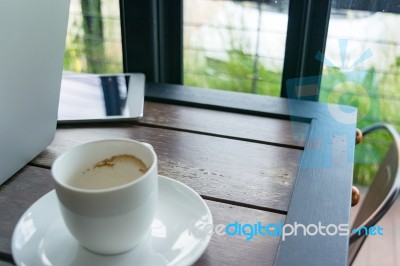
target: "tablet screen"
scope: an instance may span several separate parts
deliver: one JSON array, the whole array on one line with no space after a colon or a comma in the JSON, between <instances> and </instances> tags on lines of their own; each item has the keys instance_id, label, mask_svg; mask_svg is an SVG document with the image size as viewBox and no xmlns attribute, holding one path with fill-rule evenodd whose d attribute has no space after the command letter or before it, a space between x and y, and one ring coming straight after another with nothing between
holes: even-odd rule
<instances>
[{"instance_id":1,"label":"tablet screen","mask_svg":"<svg viewBox=\"0 0 400 266\"><path fill-rule=\"evenodd\" d=\"M60 98L58 114L58 122L74 122L107 121L131 119L137 119L141 117L143 112L144 88L144 74L138 74L99 75L89 74L78 74L64 73L61 84Z\"/></svg>"}]
</instances>

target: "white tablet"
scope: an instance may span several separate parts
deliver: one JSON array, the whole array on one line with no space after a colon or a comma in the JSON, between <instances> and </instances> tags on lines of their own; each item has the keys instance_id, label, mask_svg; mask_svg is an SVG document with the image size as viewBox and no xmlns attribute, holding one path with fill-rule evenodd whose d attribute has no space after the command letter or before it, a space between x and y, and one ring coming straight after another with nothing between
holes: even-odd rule
<instances>
[{"instance_id":1,"label":"white tablet","mask_svg":"<svg viewBox=\"0 0 400 266\"><path fill-rule=\"evenodd\" d=\"M101 74L103 75L89 74L64 73L62 78L58 116L58 123L77 122L95 122L123 120L137 120L143 116L145 78L144 74L139 73L121 74Z\"/></svg>"}]
</instances>

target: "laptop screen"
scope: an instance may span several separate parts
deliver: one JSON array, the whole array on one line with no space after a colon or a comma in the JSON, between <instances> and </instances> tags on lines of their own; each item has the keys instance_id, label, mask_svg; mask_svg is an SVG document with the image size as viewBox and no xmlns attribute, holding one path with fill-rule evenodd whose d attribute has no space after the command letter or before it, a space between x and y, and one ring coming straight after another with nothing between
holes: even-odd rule
<instances>
[{"instance_id":1,"label":"laptop screen","mask_svg":"<svg viewBox=\"0 0 400 266\"><path fill-rule=\"evenodd\" d=\"M62 73L64 52L69 12L69 0L1 0L0 5L0 34L1 38L0 45L0 184L11 176L26 164L50 144L55 134L60 86Z\"/></svg>"}]
</instances>

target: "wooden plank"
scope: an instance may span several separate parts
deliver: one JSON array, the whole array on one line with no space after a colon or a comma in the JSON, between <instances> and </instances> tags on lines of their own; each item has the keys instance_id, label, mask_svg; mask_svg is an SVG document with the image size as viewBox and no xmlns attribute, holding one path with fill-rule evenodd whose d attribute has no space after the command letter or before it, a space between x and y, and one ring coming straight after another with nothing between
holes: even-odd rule
<instances>
[{"instance_id":1,"label":"wooden plank","mask_svg":"<svg viewBox=\"0 0 400 266\"><path fill-rule=\"evenodd\" d=\"M226 235L220 236L214 234L212 238L209 246L203 255L195 265L236 265L240 266L247 265L264 266L273 265L278 247L279 243L279 237L267 236L258 236L251 240L247 241L244 236L230 236ZM227 225L236 221L242 225L247 223L251 224L255 224L259 222L264 225L272 223L284 222L285 216L278 214L257 210L224 204L211 201L206 201L212 212L214 221L214 225L221 224Z\"/></svg>"},{"instance_id":2,"label":"wooden plank","mask_svg":"<svg viewBox=\"0 0 400 266\"><path fill-rule=\"evenodd\" d=\"M273 210L283 213L287 210L293 188L294 178L298 169L298 164L302 151L291 149L197 134L163 129L128 125L118 127L66 128L57 130L55 139L51 145L35 159L31 163L50 167L57 156L73 146L90 141L107 138L128 138L147 142L153 145L159 160L159 173L178 180L190 186L200 194L209 198L214 198L242 205L249 205L266 210Z\"/></svg>"},{"instance_id":3,"label":"wooden plank","mask_svg":"<svg viewBox=\"0 0 400 266\"><path fill-rule=\"evenodd\" d=\"M327 226L332 224L338 227L342 224L349 224L350 202L355 142L355 114L350 114L348 124L342 124L325 112L323 116L312 120L309 137L306 144L302 157L285 223L291 225L300 224L306 226ZM301 258L301 265L346 265L348 258L348 244L349 238L347 234L337 234L330 236L317 233L315 236L299 234L290 236L285 241L281 241L275 265L296 265ZM307 256L308 251L313 251L313 255Z\"/></svg>"},{"instance_id":4,"label":"wooden plank","mask_svg":"<svg viewBox=\"0 0 400 266\"><path fill-rule=\"evenodd\" d=\"M154 84L148 84L146 88L146 96L147 100L190 106L284 119L288 120L308 122L312 123L302 158L290 204L286 222L290 224L297 222L307 226L311 224L347 224L349 220L354 154L355 128L357 117L357 110L353 107L305 101L288 100L272 97L193 88L176 85ZM317 237L304 236L290 237L279 246L276 265L320 265L324 264L337 265L347 265L348 241L348 236L337 236ZM298 84L293 84L295 88L301 88L304 84L300 83L307 80L300 79ZM306 256L310 250L314 251L312 256Z\"/></svg>"},{"instance_id":5,"label":"wooden plank","mask_svg":"<svg viewBox=\"0 0 400 266\"><path fill-rule=\"evenodd\" d=\"M306 226L320 222L324 224L347 224L349 221L351 190L353 171L355 133L355 126L357 118L357 110L353 107L305 101L288 100L272 97L201 89L176 85L154 84L148 84L146 88L146 98L149 100L180 105L190 106L284 119L294 121L312 122L304 151L292 196L286 222L290 224L301 223ZM320 265L324 264L337 265L347 264L348 242L348 236L316 237L304 236L290 237L279 246L276 265ZM296 89L308 84L293 84ZM314 251L312 256L306 256L310 250ZM298 82L304 82L300 78Z\"/></svg>"},{"instance_id":6,"label":"wooden plank","mask_svg":"<svg viewBox=\"0 0 400 266\"><path fill-rule=\"evenodd\" d=\"M369 236L366 240L363 245L366 245L368 252L363 254L367 256L368 260L367 265L384 265L386 266L395 265L395 256L399 251L394 249L395 239L394 235L396 225L394 223L394 214L392 211L395 209L390 209L385 215L377 224L383 228L383 236ZM364 256L361 251L357 256Z\"/></svg>"},{"instance_id":7,"label":"wooden plank","mask_svg":"<svg viewBox=\"0 0 400 266\"><path fill-rule=\"evenodd\" d=\"M392 247L395 252L394 258L395 264L396 265L400 265L400 255L398 251L400 250L400 229L398 225L400 224L400 199L399 197L393 207L393 210L391 210L395 215L394 214L393 224L395 225L394 228L394 232L392 232L394 236L395 241L394 242L393 247Z\"/></svg>"},{"instance_id":8,"label":"wooden plank","mask_svg":"<svg viewBox=\"0 0 400 266\"><path fill-rule=\"evenodd\" d=\"M304 147L306 137L309 127L308 123L284 120L274 118L257 116L227 112L183 106L182 106L145 101L144 116L140 121L140 124L145 124L156 125L212 134L222 135L237 138L247 139L252 141L256 140L273 144L273 143L301 148Z\"/></svg>"},{"instance_id":9,"label":"wooden plank","mask_svg":"<svg viewBox=\"0 0 400 266\"><path fill-rule=\"evenodd\" d=\"M145 98L147 100L186 106L199 107L209 109L227 111L238 113L253 114L270 117L276 117L290 120L288 109L287 100L282 98L235 92L235 93L226 91L211 89L199 88L168 84L150 83L146 83Z\"/></svg>"},{"instance_id":10,"label":"wooden plank","mask_svg":"<svg viewBox=\"0 0 400 266\"><path fill-rule=\"evenodd\" d=\"M382 218L377 224L383 228L383 236L368 237L361 248L353 264L355 266L366 266L383 265L392 266L399 265L399 257L398 253L400 240L400 231L398 227L400 223L400 199L398 199L387 213ZM361 200L366 192L361 189L360 188L361 196ZM353 207L351 215L353 216L353 209L360 206L361 202L357 206Z\"/></svg>"},{"instance_id":11,"label":"wooden plank","mask_svg":"<svg viewBox=\"0 0 400 266\"><path fill-rule=\"evenodd\" d=\"M46 169L35 167L26 166L7 181L0 187L0 253L11 254L11 241L12 233L19 219L28 207L29 207L42 196L54 188L50 175L50 171Z\"/></svg>"},{"instance_id":12,"label":"wooden plank","mask_svg":"<svg viewBox=\"0 0 400 266\"><path fill-rule=\"evenodd\" d=\"M50 170L31 166L27 166L15 175L0 188L0 253L2 258L11 256L11 239L14 228L21 215L25 212L27 208L43 195L54 188L52 183ZM205 253L195 265L247 265L247 262L251 262L251 265L273 265L279 242L279 237L258 236L250 241L246 241L243 236L225 236L213 235L211 242ZM248 223L254 224L260 221L263 225L273 223L283 222L285 218L284 215L257 210L220 203L206 200L207 203L212 213L215 225L220 224L227 225L236 221L243 224Z\"/></svg>"}]
</instances>

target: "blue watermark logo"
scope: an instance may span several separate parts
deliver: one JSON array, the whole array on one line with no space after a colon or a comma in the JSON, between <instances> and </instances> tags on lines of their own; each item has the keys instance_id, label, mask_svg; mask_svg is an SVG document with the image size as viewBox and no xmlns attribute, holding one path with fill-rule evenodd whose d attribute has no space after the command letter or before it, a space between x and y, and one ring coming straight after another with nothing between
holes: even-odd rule
<instances>
[{"instance_id":1,"label":"blue watermark logo","mask_svg":"<svg viewBox=\"0 0 400 266\"><path fill-rule=\"evenodd\" d=\"M380 111L378 93L378 82L374 69L364 70L359 69L363 62L374 55L370 49L365 50L355 61L351 62L347 59L348 41L343 39L338 41L340 53L341 64L336 65L329 59L324 57L320 52L316 54L315 59L324 63L326 69L323 75L312 76L289 79L286 83L286 87L289 98L303 100L312 100L319 96L320 102L329 102L338 104L326 104L326 110L330 117L324 119L333 119L343 128L347 127L352 128L355 120L360 124L368 125L372 122L380 119ZM322 135L320 139L308 140L314 144L304 152L311 153L315 152L319 154L323 151L324 157L332 159L324 161L325 165L318 164L318 167L322 167L326 168L333 167L333 161L334 143L346 142L349 148L355 144L349 140L354 140L354 133L350 130L343 130L346 132L352 132L351 135L341 136L338 134L334 134L334 140L332 135ZM292 121L297 121L297 115L299 107L297 101L289 101L289 112ZM292 123L292 135L295 140L304 140L305 135L297 130L296 123ZM311 168L316 167L313 161L307 161L308 165L302 165L303 168ZM354 159L352 154L346 154L348 162L353 162ZM358 108L358 112L353 108L349 108L348 105Z\"/></svg>"},{"instance_id":2,"label":"blue watermark logo","mask_svg":"<svg viewBox=\"0 0 400 266\"><path fill-rule=\"evenodd\" d=\"M352 229L352 233L357 235L374 236L383 236L383 229L382 227L378 225L379 226L372 226L368 228L364 226L360 226L362 227Z\"/></svg>"},{"instance_id":3,"label":"blue watermark logo","mask_svg":"<svg viewBox=\"0 0 400 266\"><path fill-rule=\"evenodd\" d=\"M369 236L383 236L383 228L380 226L372 226L368 228L364 226L350 230L349 224L327 224L325 225L320 222L317 224L310 224L306 225L296 222L293 224L284 224L280 221L276 223L264 223L260 221L256 223L240 223L237 221L227 224L220 224L214 225L197 221L189 224L189 233L199 237L206 235L216 235L220 236L227 235L232 237L236 236L243 237L246 241L250 241L257 237L281 237L282 241L285 241L288 237L295 236L322 236L326 237L339 235L340 236L347 236L353 233L353 234Z\"/></svg>"}]
</instances>

